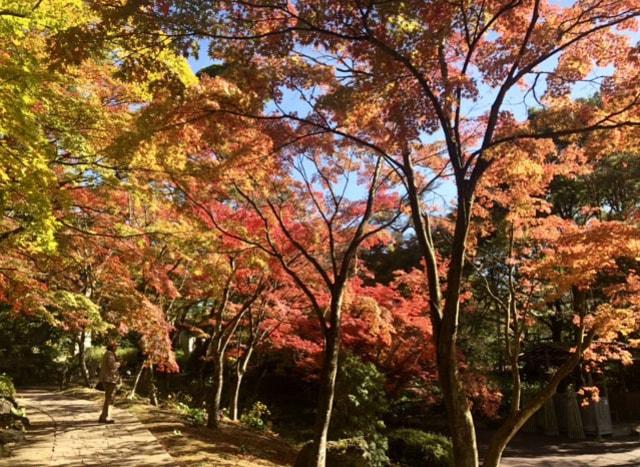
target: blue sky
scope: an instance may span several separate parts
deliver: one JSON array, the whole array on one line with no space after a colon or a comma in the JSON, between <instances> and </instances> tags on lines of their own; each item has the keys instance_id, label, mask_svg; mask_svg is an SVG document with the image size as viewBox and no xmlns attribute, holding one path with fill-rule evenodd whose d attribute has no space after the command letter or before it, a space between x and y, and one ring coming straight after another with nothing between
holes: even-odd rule
<instances>
[{"instance_id":1,"label":"blue sky","mask_svg":"<svg viewBox=\"0 0 640 467\"><path fill-rule=\"evenodd\" d=\"M503 110L510 111L516 119L521 121L527 118L528 109L540 107L531 93L526 96L517 86L508 93L503 105ZM485 85L479 85L479 97L476 101L468 100L463 103L463 113L468 117L476 117L486 113L492 104L497 90ZM295 93L285 90L282 105L286 111L296 111L301 115L306 115L308 107ZM437 204L450 203L455 197L455 187L451 181L443 180L432 200ZM200 46L200 55L198 59L191 57L189 63L194 72L214 63L207 55L207 41L201 41ZM597 91L597 86L592 83L577 83L572 90L573 98L591 96ZM538 71L551 71L558 62L555 57L538 67ZM442 135L437 132L429 135L425 134L422 138L423 142L430 143L442 139ZM538 97L542 97L546 85L543 79L540 79L536 87ZM591 76L612 74L612 68L594 70ZM358 196L358 189L354 187L352 196ZM563 1L559 3L567 3Z\"/></svg>"}]
</instances>

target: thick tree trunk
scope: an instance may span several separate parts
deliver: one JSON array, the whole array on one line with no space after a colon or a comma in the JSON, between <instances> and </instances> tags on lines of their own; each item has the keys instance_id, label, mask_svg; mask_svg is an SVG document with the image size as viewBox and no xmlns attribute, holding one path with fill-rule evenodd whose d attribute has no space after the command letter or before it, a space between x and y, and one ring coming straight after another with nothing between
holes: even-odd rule
<instances>
[{"instance_id":1,"label":"thick tree trunk","mask_svg":"<svg viewBox=\"0 0 640 467\"><path fill-rule=\"evenodd\" d=\"M459 308L459 300L469 222L473 198L461 192L463 188L459 187L459 207L449 268L446 300L442 298L436 252L431 233L428 215L423 213L409 149L403 152L403 167L406 178L412 220L420 248L426 264L427 286L429 293L429 309L434 331L433 336L436 348L439 379L447 412L448 423L451 433L456 467L478 467L478 454L473 420L464 388L458 374L457 361L457 335Z\"/></svg>"},{"instance_id":2,"label":"thick tree trunk","mask_svg":"<svg viewBox=\"0 0 640 467\"><path fill-rule=\"evenodd\" d=\"M89 373L86 362L85 341L86 336L86 332L84 327L81 332L79 337L78 348L78 356L80 373L83 380L85 386L88 387L90 386L90 382Z\"/></svg>"},{"instance_id":3,"label":"thick tree trunk","mask_svg":"<svg viewBox=\"0 0 640 467\"><path fill-rule=\"evenodd\" d=\"M466 188L459 186L458 203L458 210L447 279L447 288L445 297L444 310L440 324L435 335L437 343L437 354L439 377L445 403L452 440L455 463L456 467L475 467L479 466L479 460L474 423L465 389L459 374L457 356L457 338L460 309L460 290L462 282L466 250L466 242L469 229L470 215L474 197L465 193Z\"/></svg>"},{"instance_id":4,"label":"thick tree trunk","mask_svg":"<svg viewBox=\"0 0 640 467\"><path fill-rule=\"evenodd\" d=\"M457 351L455 343L446 338L441 340L438 351L438 365L439 379L447 412L448 425L450 430L456 467L477 467L479 462L474 423L466 393L458 372L456 355Z\"/></svg>"},{"instance_id":5,"label":"thick tree trunk","mask_svg":"<svg viewBox=\"0 0 640 467\"><path fill-rule=\"evenodd\" d=\"M207 427L216 429L219 427L220 417L220 411L223 385L224 383L224 360L222 356L216 356L214 360L213 387L211 398L208 410L208 416Z\"/></svg>"},{"instance_id":6,"label":"thick tree trunk","mask_svg":"<svg viewBox=\"0 0 640 467\"><path fill-rule=\"evenodd\" d=\"M318 406L315 427L312 454L310 467L326 467L326 454L328 434L331 419L337 374L338 370L341 339L341 319L342 289L332 297L330 323L331 327L326 331L325 338L324 363L321 375Z\"/></svg>"}]
</instances>

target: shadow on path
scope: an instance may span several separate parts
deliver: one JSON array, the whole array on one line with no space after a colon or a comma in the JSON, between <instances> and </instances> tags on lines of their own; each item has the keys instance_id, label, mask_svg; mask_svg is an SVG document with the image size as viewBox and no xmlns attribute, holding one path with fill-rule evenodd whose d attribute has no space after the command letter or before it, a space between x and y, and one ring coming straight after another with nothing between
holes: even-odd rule
<instances>
[{"instance_id":1,"label":"shadow on path","mask_svg":"<svg viewBox=\"0 0 640 467\"><path fill-rule=\"evenodd\" d=\"M553 437L536 434L519 434L509 445L503 457L502 467L640 467L640 441L635 437L626 437L606 438L601 441L592 440L576 441L561 437ZM490 433L480 433L479 437L481 444L486 447Z\"/></svg>"},{"instance_id":2,"label":"shadow on path","mask_svg":"<svg viewBox=\"0 0 640 467\"><path fill-rule=\"evenodd\" d=\"M0 459L0 467L32 467L65 466L69 467L104 466L134 467L145 466L177 466L176 462L162 447L150 432L132 415L125 410L113 408L112 414L117 423L110 425L99 424L97 420L101 406L96 402L76 399L57 394L52 390L39 388L20 391L18 399L22 405L26 407L32 425L25 442L13 448L11 457Z\"/></svg>"}]
</instances>

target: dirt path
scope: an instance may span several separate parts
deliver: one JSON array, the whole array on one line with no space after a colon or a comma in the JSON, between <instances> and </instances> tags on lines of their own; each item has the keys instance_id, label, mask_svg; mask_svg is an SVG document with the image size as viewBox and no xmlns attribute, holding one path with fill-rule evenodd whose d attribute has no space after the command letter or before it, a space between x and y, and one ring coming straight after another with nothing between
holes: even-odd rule
<instances>
[{"instance_id":1,"label":"dirt path","mask_svg":"<svg viewBox=\"0 0 640 467\"><path fill-rule=\"evenodd\" d=\"M32 426L26 440L12 450L12 456L8 458L0 458L0 467L34 467L63 466L67 467L102 466L134 467L145 466L177 466L176 462L162 447L155 438L133 415L122 409L112 408L112 416L117 423L106 425L97 423L100 410L99 404L95 402L67 397L45 389L33 389L19 392L19 403L25 406Z\"/></svg>"}]
</instances>

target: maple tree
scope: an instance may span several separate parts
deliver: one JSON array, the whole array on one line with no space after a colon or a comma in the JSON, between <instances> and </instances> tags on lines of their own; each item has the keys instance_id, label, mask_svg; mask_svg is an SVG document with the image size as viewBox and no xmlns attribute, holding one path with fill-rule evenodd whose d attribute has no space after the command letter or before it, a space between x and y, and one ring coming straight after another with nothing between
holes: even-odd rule
<instances>
[{"instance_id":1,"label":"maple tree","mask_svg":"<svg viewBox=\"0 0 640 467\"><path fill-rule=\"evenodd\" d=\"M230 75L242 86L279 103L282 98L281 89L301 90L301 99L311 102L307 116L279 108L272 114L253 115L259 119L288 120L298 125L301 137L312 131L332 132L375 152L399 172L408 193L416 235L425 259L439 375L449 419L457 466L479 465L472 415L458 371L457 333L460 317L460 295L477 185L495 160L510 157L510 150L524 143L542 152L550 137L594 132L601 135L637 125L637 70L633 45L625 31L634 30L639 11L634 2L577 2L563 6L535 0L524 2L501 2L452 5L448 2L310 2L295 4L288 2L249 3L228 1L179 3L174 14L162 4L155 11L158 24L178 38L210 37L212 57L231 63ZM447 262L446 291L442 287L429 214L421 196L433 173L440 176L445 169L451 173L457 190L453 234ZM541 130L518 118L504 107L506 100L515 92L554 104L554 124ZM593 70L610 65L615 69L613 75L593 80L600 86L603 105L597 109L569 99L573 84L590 77ZM438 134L444 143L437 148L440 157L427 157L432 150L420 141L424 133ZM482 96L490 110L476 115L465 111ZM497 465L501 454L499 448L484 461L486 465ZM522 412L516 413L517 425L528 417ZM322 93L313 94L314 86L322 86ZM220 109L237 115L237 108Z\"/></svg>"},{"instance_id":2,"label":"maple tree","mask_svg":"<svg viewBox=\"0 0 640 467\"><path fill-rule=\"evenodd\" d=\"M173 272L170 280L182 283L176 314L176 325L206 341L199 385L204 388L204 363L213 364L213 386L208 402L208 427L219 428L227 351L243 319L267 291L271 282L270 268L255 248L248 248L232 237L220 232L212 220L226 209L217 199L224 190L229 178L225 171L239 171L264 153L259 132L241 119L220 121L215 119L205 120L197 118L217 105L218 100L237 98L237 90L223 80L202 76L198 86L185 93L176 104L171 93L158 98L141 112L138 128L132 128L123 140L139 145L138 157L129 170L142 172L140 179L154 186L152 190L172 208L178 223L171 231L178 243L169 246L184 263ZM153 139L145 138L149 132L153 133Z\"/></svg>"},{"instance_id":3,"label":"maple tree","mask_svg":"<svg viewBox=\"0 0 640 467\"><path fill-rule=\"evenodd\" d=\"M385 373L389 394L398 394L404 389L422 385L433 380L436 373L433 346L423 337L432 333L430 319L424 315L427 299L422 286L424 279L423 272L417 269L408 272L396 271L394 280L388 285L378 283L367 284L367 277L354 279L350 288L351 301L343 323L344 330L343 335L344 346L364 360L373 362ZM431 394L424 394L426 400Z\"/></svg>"},{"instance_id":4,"label":"maple tree","mask_svg":"<svg viewBox=\"0 0 640 467\"><path fill-rule=\"evenodd\" d=\"M235 378L232 398L230 404L230 416L233 421L239 420L240 393L243 380L253 356L273 335L287 319L287 307L291 305L289 296L291 290L284 284L280 283L277 278L273 277L259 301L248 308L247 313L240 322L239 330L236 337L235 348L232 356L235 360L234 366Z\"/></svg>"},{"instance_id":5,"label":"maple tree","mask_svg":"<svg viewBox=\"0 0 640 467\"><path fill-rule=\"evenodd\" d=\"M497 459L508 441L527 418L533 415L571 373L581 360L592 361L597 348L607 348L607 358L615 358L614 348L621 349L618 343L636 330L632 308L614 310L605 284L617 283L623 288L629 270L620 265L638 256L635 242L637 227L632 219L624 219L624 214L634 202L611 195L610 187L602 180L611 159L594 151L592 134L578 139L558 138L542 152L523 154L524 161L516 154L496 162L481 184L476 218L487 219L489 223L477 225L479 254L471 254L476 271L477 286L486 301L485 309L495 309L502 317L497 319L502 328L500 340L512 378L509 414L490 445L487 457ZM554 344L568 345L571 349L562 365L554 369L540 391L523 401L520 361L527 337L535 327L548 325ZM595 190L585 196L578 187L595 179L602 184L600 194ZM562 341L563 327L568 327L566 336L577 335L575 340ZM622 350L617 358L624 359L627 351ZM544 120L544 114L534 118ZM611 332L611 325L619 332ZM567 185L576 189L567 191Z\"/></svg>"},{"instance_id":6,"label":"maple tree","mask_svg":"<svg viewBox=\"0 0 640 467\"><path fill-rule=\"evenodd\" d=\"M205 358L212 360L214 369L213 394L209 408L208 427L217 428L220 415L224 368L227 349L244 316L249 312L256 302L265 291L266 287L264 278L254 274L255 271L245 268L245 271L237 271L234 258L230 256L230 268L227 280L222 290L222 296L211 310L210 317L215 323L207 347ZM238 290L234 295L244 295L244 299L230 312L228 311L231 288L235 281ZM236 275L245 276L236 279Z\"/></svg>"},{"instance_id":7,"label":"maple tree","mask_svg":"<svg viewBox=\"0 0 640 467\"><path fill-rule=\"evenodd\" d=\"M398 215L398 200L390 193L386 193L387 175L383 173L381 159L373 157L370 161L357 162L348 149L342 149L331 139L323 141L319 139L314 145L301 147L290 146L279 154L279 163L270 166L270 179L249 177L249 181L232 185L233 202L213 204L210 198L200 201L191 194L190 200L209 217L209 222L225 235L259 251L274 259L304 295L320 327L324 340L324 356L320 381L320 391L314 441L314 455L320 462L324 462L338 363L341 335L341 317L347 284L353 268L358 248L367 240L372 239L393 223ZM358 177L358 172L373 170L375 175L366 188L364 200L351 200L346 193L351 177ZM338 157L334 160L324 159L321 155L332 147ZM210 195L203 190L197 190L198 195Z\"/></svg>"},{"instance_id":8,"label":"maple tree","mask_svg":"<svg viewBox=\"0 0 640 467\"><path fill-rule=\"evenodd\" d=\"M423 389L436 372L448 418L457 466L476 467L479 463L472 406L495 415L501 395L492 392L467 343L465 324L489 316L498 327L475 342L496 341L502 368L511 372L509 406L483 460L486 466L498 465L505 446L582 359L590 370L611 357L626 361L638 335L638 187L633 175L638 173L638 49L634 43L640 7L634 0L578 0L566 5L542 0L510 0L453 4L447 1L339 2L152 0L130 1L5 1L0 12L0 298L16 312L39 313L74 337L83 378L88 382L83 346L86 332L138 331L148 369L177 370L170 337L175 327L197 334L213 373L208 425L218 427L226 357L236 358L232 418L238 418L238 394L251 357L267 336L273 346L297 348L309 368L320 369L320 393L313 447L314 465L323 467L341 346L384 371L391 394L416 380ZM408 217L422 270L404 270L382 284L360 265L359 252L387 239L387 229ZM520 353L527 349L527 335L547 333L570 348L567 358L529 399L523 401ZM196 54L202 39L214 64L194 77L181 55ZM576 98L585 82L597 93L591 98ZM453 200L436 198L449 191Z\"/></svg>"},{"instance_id":9,"label":"maple tree","mask_svg":"<svg viewBox=\"0 0 640 467\"><path fill-rule=\"evenodd\" d=\"M96 55L75 63L60 62L51 49L57 45L56 38L74 29L91 24L96 18L85 1L62 2L52 1L15 2L4 2L0 14L0 39L3 51L0 67L1 103L0 222L1 262L0 289L4 300L17 311L47 314L52 307L60 312L49 321L78 334L80 365L85 376L83 337L88 328L104 331L105 320L143 330L143 338L150 354L155 334L161 336L165 321L154 306L136 288L135 271L119 264L133 251L131 243L124 240L144 235L116 204L128 199L120 186L123 172L134 157L135 150L117 150L118 138L133 122L137 107L152 98L150 76L133 83L125 81L119 71L119 65L106 46L96 48ZM113 275L107 285L99 282L97 269L114 273L117 268L121 276ZM165 345L158 358L172 366L171 349ZM173 71L187 65L168 51L162 57L173 57ZM104 309L124 302L128 301L126 309ZM95 294L99 288L110 289L109 294ZM119 255L106 252L114 246ZM179 76L188 82L185 72Z\"/></svg>"}]
</instances>

